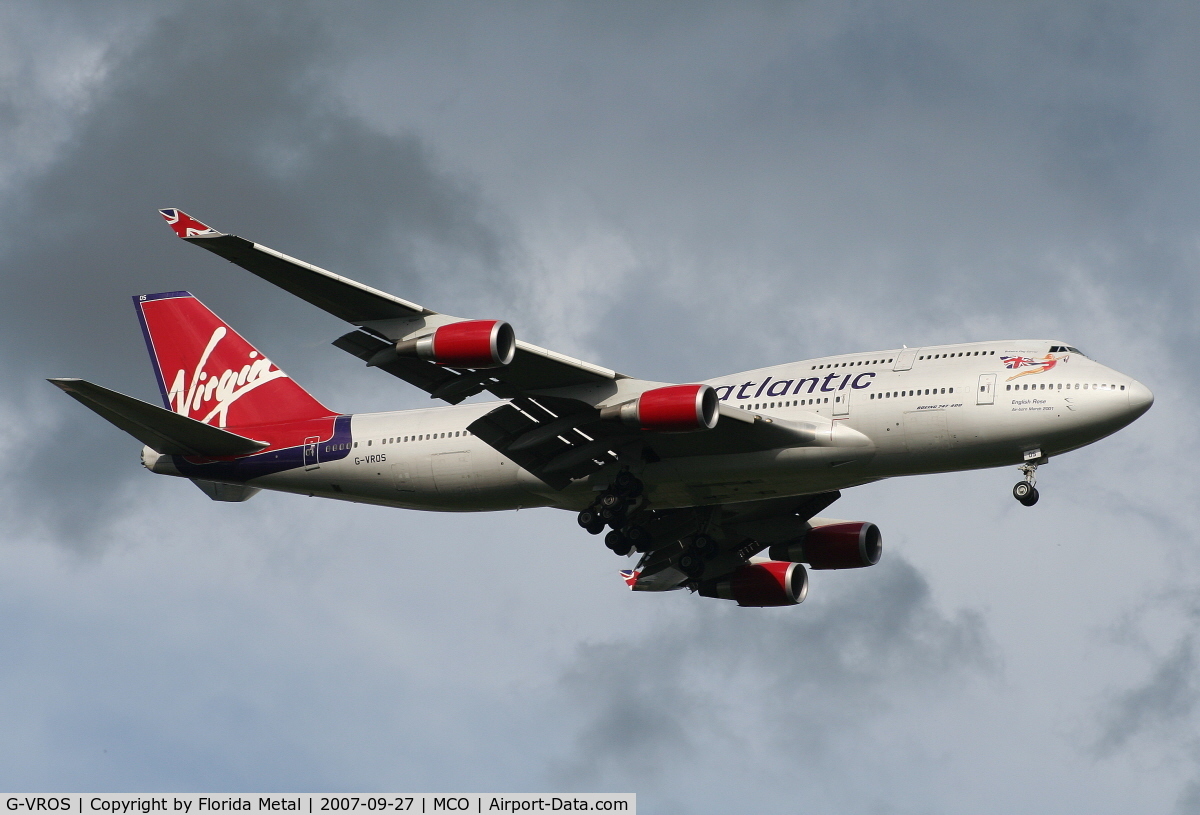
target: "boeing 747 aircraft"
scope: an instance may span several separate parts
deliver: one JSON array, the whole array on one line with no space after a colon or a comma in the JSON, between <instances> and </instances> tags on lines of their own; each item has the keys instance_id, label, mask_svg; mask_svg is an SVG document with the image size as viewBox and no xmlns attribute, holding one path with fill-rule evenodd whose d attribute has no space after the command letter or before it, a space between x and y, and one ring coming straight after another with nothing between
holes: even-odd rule
<instances>
[{"instance_id":1,"label":"boeing 747 aircraft","mask_svg":"<svg viewBox=\"0 0 1200 815\"><path fill-rule=\"evenodd\" d=\"M641 556L622 576L635 591L683 589L749 606L793 605L804 600L808 586L806 569L862 568L879 562L883 541L875 524L819 516L847 488L891 477L1016 465L1023 474L1012 493L1026 507L1038 502L1037 466L1117 431L1148 410L1154 399L1147 387L1057 339L1015 339L875 351L812 359L686 384L645 381L517 340L509 323L444 315L230 234L220 233L174 208L160 211L180 238L215 253L356 327L333 344L371 366L427 392L444 406L386 413L346 414L325 407L187 291L146 294L133 297L165 407L158 407L79 379L51 379L52 383L144 444L141 461L151 472L190 479L214 501L244 501L263 489L410 509L449 511L489 511L548 506L576 512L579 525L621 556ZM502 401L464 401L485 391Z\"/></svg>"}]
</instances>

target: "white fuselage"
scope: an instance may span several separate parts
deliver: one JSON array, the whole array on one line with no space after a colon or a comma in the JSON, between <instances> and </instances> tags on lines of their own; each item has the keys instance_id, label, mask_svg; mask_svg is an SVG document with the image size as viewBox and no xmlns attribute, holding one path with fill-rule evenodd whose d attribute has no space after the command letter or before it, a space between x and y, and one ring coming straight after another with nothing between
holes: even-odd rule
<instances>
[{"instance_id":1,"label":"white fuselage","mask_svg":"<svg viewBox=\"0 0 1200 815\"><path fill-rule=\"evenodd\" d=\"M1125 426L1149 407L1152 394L1133 379L1074 352L1047 354L1055 341L1020 340L874 352L808 360L707 380L725 404L765 417L811 421L815 415L830 428L844 424L870 440L851 448L796 446L751 453L675 457L641 465L638 472L655 507L687 506L823 492L895 476L1016 465L1034 454L1043 459L1089 444ZM262 488L406 508L452 511L481 511L546 506L577 510L585 507L613 474L605 470L557 492L470 433L466 427L498 406L493 402L352 416L350 450L339 459L328 460L320 454L307 466L256 478L246 483Z\"/></svg>"}]
</instances>

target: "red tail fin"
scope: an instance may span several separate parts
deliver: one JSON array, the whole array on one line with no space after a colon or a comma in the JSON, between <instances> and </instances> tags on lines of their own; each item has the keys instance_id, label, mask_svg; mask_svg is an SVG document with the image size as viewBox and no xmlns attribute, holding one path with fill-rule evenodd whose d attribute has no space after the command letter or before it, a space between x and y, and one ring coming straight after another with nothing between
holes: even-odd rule
<instances>
[{"instance_id":1,"label":"red tail fin","mask_svg":"<svg viewBox=\"0 0 1200 815\"><path fill-rule=\"evenodd\" d=\"M188 292L169 292L136 296L134 300L165 404L170 410L215 426L231 428L307 420L335 415L291 379L222 320Z\"/></svg>"}]
</instances>

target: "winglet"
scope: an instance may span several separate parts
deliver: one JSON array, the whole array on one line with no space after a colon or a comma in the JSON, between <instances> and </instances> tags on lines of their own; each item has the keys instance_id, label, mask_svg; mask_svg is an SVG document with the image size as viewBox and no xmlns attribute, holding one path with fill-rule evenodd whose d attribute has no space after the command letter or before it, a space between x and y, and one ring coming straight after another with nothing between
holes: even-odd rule
<instances>
[{"instance_id":1,"label":"winglet","mask_svg":"<svg viewBox=\"0 0 1200 815\"><path fill-rule=\"evenodd\" d=\"M641 574L641 570L621 570L620 573L625 583L631 588L635 587Z\"/></svg>"},{"instance_id":2,"label":"winglet","mask_svg":"<svg viewBox=\"0 0 1200 815\"><path fill-rule=\"evenodd\" d=\"M158 210L179 238L188 238L202 236L214 236L222 234L200 222L178 209L170 208Z\"/></svg>"}]
</instances>

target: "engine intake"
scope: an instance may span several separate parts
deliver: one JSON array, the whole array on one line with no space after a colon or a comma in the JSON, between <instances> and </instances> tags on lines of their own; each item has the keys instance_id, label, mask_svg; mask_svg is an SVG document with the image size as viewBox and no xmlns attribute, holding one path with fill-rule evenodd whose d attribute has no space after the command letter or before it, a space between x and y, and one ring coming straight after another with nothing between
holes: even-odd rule
<instances>
[{"instance_id":1,"label":"engine intake","mask_svg":"<svg viewBox=\"0 0 1200 815\"><path fill-rule=\"evenodd\" d=\"M507 322L495 320L467 320L440 326L430 334L416 339L399 341L394 348L398 356L415 357L450 367L480 369L501 367L509 364L514 357L516 348L515 333Z\"/></svg>"},{"instance_id":2,"label":"engine intake","mask_svg":"<svg viewBox=\"0 0 1200 815\"><path fill-rule=\"evenodd\" d=\"M616 419L644 430L660 432L686 432L711 429L716 426L719 415L719 401L714 389L707 385L688 384L662 387L645 391L634 400L605 408L600 412L603 419Z\"/></svg>"},{"instance_id":3,"label":"engine intake","mask_svg":"<svg viewBox=\"0 0 1200 815\"><path fill-rule=\"evenodd\" d=\"M874 523L826 520L811 527L799 538L769 547L768 554L773 559L808 563L813 570L859 568L875 565L882 555L882 537L879 528Z\"/></svg>"},{"instance_id":4,"label":"engine intake","mask_svg":"<svg viewBox=\"0 0 1200 815\"><path fill-rule=\"evenodd\" d=\"M735 600L740 607L767 607L793 605L803 602L808 592L807 572L799 562L768 561L742 566L727 578L701 585L698 592L703 596Z\"/></svg>"}]
</instances>

